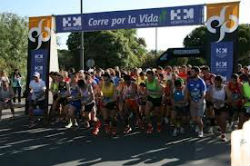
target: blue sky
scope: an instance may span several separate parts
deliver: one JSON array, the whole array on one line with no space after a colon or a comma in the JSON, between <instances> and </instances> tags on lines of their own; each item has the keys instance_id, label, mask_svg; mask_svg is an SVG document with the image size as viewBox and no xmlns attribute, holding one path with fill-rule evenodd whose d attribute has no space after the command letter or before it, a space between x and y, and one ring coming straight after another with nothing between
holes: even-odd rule
<instances>
[{"instance_id":1,"label":"blue sky","mask_svg":"<svg viewBox=\"0 0 250 166\"><path fill-rule=\"evenodd\" d=\"M66 14L80 13L80 0L19 0L0 0L0 12L10 12L15 13L21 16L28 16L26 17L34 16ZM231 2L228 0L83 0L83 9L84 13L101 12L107 11L128 10L134 9L153 8L158 7L179 6L184 5L203 4L208 3L227 2ZM183 38L195 28L195 26L187 27L170 27L158 28L158 49L164 50L171 47L181 47L182 45ZM139 37L144 37L146 41L148 49L155 49L155 28L148 28L146 29L138 29L137 33ZM240 7L240 23L250 23L249 11L250 7L250 0L241 0ZM66 48L65 44L67 39L68 33L64 34L57 34L60 38L61 44L60 48Z\"/></svg>"}]
</instances>

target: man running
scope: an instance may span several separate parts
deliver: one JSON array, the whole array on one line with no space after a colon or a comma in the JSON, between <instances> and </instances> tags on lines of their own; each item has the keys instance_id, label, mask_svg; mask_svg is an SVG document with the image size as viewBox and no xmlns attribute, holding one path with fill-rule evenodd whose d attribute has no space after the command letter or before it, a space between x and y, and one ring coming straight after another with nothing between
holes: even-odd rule
<instances>
[{"instance_id":1,"label":"man running","mask_svg":"<svg viewBox=\"0 0 250 166\"><path fill-rule=\"evenodd\" d=\"M221 76L216 76L214 81L214 85L209 92L209 97L212 104L213 102L213 108L215 112L215 117L218 124L220 128L221 132L221 136L220 136L222 141L226 142L227 140L225 135L229 111L227 106L228 100L227 101L229 95L228 94L227 88L226 86L222 84L223 80Z\"/></svg>"},{"instance_id":2,"label":"man running","mask_svg":"<svg viewBox=\"0 0 250 166\"><path fill-rule=\"evenodd\" d=\"M199 75L200 73L200 69L197 67L192 67L191 72L191 77L188 81L187 83L188 95L190 102L190 109L192 120L197 124L199 128L198 133L198 137L202 138L204 134L203 133L203 127L204 129L203 121L202 119L205 112L206 103L205 99L206 91L207 91L205 82L204 81Z\"/></svg>"}]
</instances>

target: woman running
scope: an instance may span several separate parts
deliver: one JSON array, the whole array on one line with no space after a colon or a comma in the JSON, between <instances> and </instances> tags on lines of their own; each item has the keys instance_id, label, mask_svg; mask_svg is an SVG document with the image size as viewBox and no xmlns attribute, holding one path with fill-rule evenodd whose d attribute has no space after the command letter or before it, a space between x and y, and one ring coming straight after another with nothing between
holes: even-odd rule
<instances>
[{"instance_id":1,"label":"woman running","mask_svg":"<svg viewBox=\"0 0 250 166\"><path fill-rule=\"evenodd\" d=\"M95 96L93 88L91 85L92 84L87 84L85 80L79 80L78 83L78 85L80 89L81 97L82 111L82 115L85 121L85 122L89 123L89 121L91 121L95 123L92 132L93 135L98 135L100 126L101 126L101 123L96 116L96 109Z\"/></svg>"},{"instance_id":2,"label":"woman running","mask_svg":"<svg viewBox=\"0 0 250 166\"><path fill-rule=\"evenodd\" d=\"M135 114L137 119L137 124L141 123L141 119L139 116L137 100L137 86L135 82L135 81L132 80L131 76L127 75L124 76L125 85L122 92L123 101L124 101L123 113L122 113L125 123L124 135L125 134L131 133L132 129L129 123L129 122L131 118L130 114L131 115Z\"/></svg>"},{"instance_id":3,"label":"woman running","mask_svg":"<svg viewBox=\"0 0 250 166\"><path fill-rule=\"evenodd\" d=\"M139 112L139 116L141 121L140 121L138 125L139 125L139 128L144 129L144 123L145 115L145 111L147 99L147 93L146 84L144 83L140 83L138 90L138 98Z\"/></svg>"},{"instance_id":4,"label":"woman running","mask_svg":"<svg viewBox=\"0 0 250 166\"><path fill-rule=\"evenodd\" d=\"M115 92L115 87L113 83L109 74L107 73L106 72L103 76L103 81L100 86L101 94L101 110L104 122L104 124L105 132L108 134L116 135L117 129L117 124L116 113L115 108L116 110Z\"/></svg>"},{"instance_id":5,"label":"woman running","mask_svg":"<svg viewBox=\"0 0 250 166\"><path fill-rule=\"evenodd\" d=\"M177 136L178 132L179 132L182 134L184 134L184 129L187 122L188 114L188 104L187 100L186 89L184 85L182 80L178 79L174 82L175 87L173 91L172 96L173 110L171 113L171 120L174 126L173 135L173 136Z\"/></svg>"},{"instance_id":6,"label":"woman running","mask_svg":"<svg viewBox=\"0 0 250 166\"><path fill-rule=\"evenodd\" d=\"M70 97L66 98L68 99L68 105L66 106L67 110L68 118L69 118L69 122L67 126L64 127L68 128L71 128L73 125L77 127L78 125L77 119L76 118L78 114L79 116L81 109L81 95L80 90L78 86L78 76L75 74L70 84Z\"/></svg>"}]
</instances>

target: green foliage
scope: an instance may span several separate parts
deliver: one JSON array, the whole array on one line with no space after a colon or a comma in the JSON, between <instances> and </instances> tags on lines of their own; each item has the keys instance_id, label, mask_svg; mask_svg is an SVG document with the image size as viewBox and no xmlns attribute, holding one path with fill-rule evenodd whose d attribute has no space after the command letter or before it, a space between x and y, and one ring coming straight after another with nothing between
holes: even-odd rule
<instances>
[{"instance_id":1,"label":"green foliage","mask_svg":"<svg viewBox=\"0 0 250 166\"><path fill-rule=\"evenodd\" d=\"M205 47L205 46L207 42L206 27L204 26L202 26L195 29L189 34L185 37L183 43L186 48L195 47ZM202 65L207 64L207 62L205 58L186 58L186 64L197 65Z\"/></svg>"},{"instance_id":2,"label":"green foliage","mask_svg":"<svg viewBox=\"0 0 250 166\"><path fill-rule=\"evenodd\" d=\"M70 52L72 51L66 50L58 50L58 54L59 68L62 69L66 70L70 68L71 66L72 68L72 64L76 64L78 63L76 58L74 58L74 54L73 53L71 53L75 51Z\"/></svg>"},{"instance_id":3,"label":"green foliage","mask_svg":"<svg viewBox=\"0 0 250 166\"><path fill-rule=\"evenodd\" d=\"M157 60L164 51L157 51L157 54L155 50L152 50L146 54L148 55L144 57L142 66L141 66L142 68L157 67Z\"/></svg>"},{"instance_id":4,"label":"green foliage","mask_svg":"<svg viewBox=\"0 0 250 166\"><path fill-rule=\"evenodd\" d=\"M250 25L243 24L239 26L239 32L238 30L239 40L239 63L243 64L244 65L250 65Z\"/></svg>"},{"instance_id":5,"label":"green foliage","mask_svg":"<svg viewBox=\"0 0 250 166\"><path fill-rule=\"evenodd\" d=\"M207 42L206 29L206 27L204 26L200 26L202 27L199 27L195 29L189 34L184 38L183 45L188 48L192 47L196 47L205 46Z\"/></svg>"},{"instance_id":6,"label":"green foliage","mask_svg":"<svg viewBox=\"0 0 250 166\"><path fill-rule=\"evenodd\" d=\"M27 48L28 42L27 38L28 34L28 25L27 20L26 18L22 18L14 14L8 13L0 13L0 66L0 70L4 70L8 73L10 74L16 68L20 69L22 73L22 75L26 75L27 53Z\"/></svg>"},{"instance_id":7,"label":"green foliage","mask_svg":"<svg viewBox=\"0 0 250 166\"><path fill-rule=\"evenodd\" d=\"M95 60L96 66L104 68L112 67L117 66L130 68L140 66L142 65L143 61L142 61L146 55L145 40L140 38L137 38L136 34L136 30L132 29L128 30L120 30L106 31L90 32L84 33L84 43L85 61L91 58ZM79 55L80 41L81 33L70 33L67 43L69 50L72 54L73 61L79 62ZM73 66L76 67L78 66Z\"/></svg>"}]
</instances>

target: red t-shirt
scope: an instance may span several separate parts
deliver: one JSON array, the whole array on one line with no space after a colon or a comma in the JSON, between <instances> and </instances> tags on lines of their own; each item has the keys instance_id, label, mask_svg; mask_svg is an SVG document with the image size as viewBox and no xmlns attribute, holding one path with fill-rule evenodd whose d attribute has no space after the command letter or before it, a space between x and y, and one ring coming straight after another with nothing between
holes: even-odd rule
<instances>
[{"instance_id":1,"label":"red t-shirt","mask_svg":"<svg viewBox=\"0 0 250 166\"><path fill-rule=\"evenodd\" d=\"M241 101L239 97L241 96L240 84L239 83L235 84L234 84L231 82L229 82L228 87L232 94L232 98L235 99L239 98L238 99L237 105L240 106L242 106L242 99Z\"/></svg>"},{"instance_id":2,"label":"red t-shirt","mask_svg":"<svg viewBox=\"0 0 250 166\"><path fill-rule=\"evenodd\" d=\"M187 73L183 72L180 72L178 75L179 77L185 80L187 79Z\"/></svg>"},{"instance_id":3,"label":"red t-shirt","mask_svg":"<svg viewBox=\"0 0 250 166\"><path fill-rule=\"evenodd\" d=\"M213 74L209 73L208 75L204 75L203 78L205 82L208 87L212 85L213 85L213 80L215 76Z\"/></svg>"},{"instance_id":4,"label":"red t-shirt","mask_svg":"<svg viewBox=\"0 0 250 166\"><path fill-rule=\"evenodd\" d=\"M71 79L68 77L66 78L64 78L64 82L69 83L70 83Z\"/></svg>"}]
</instances>

